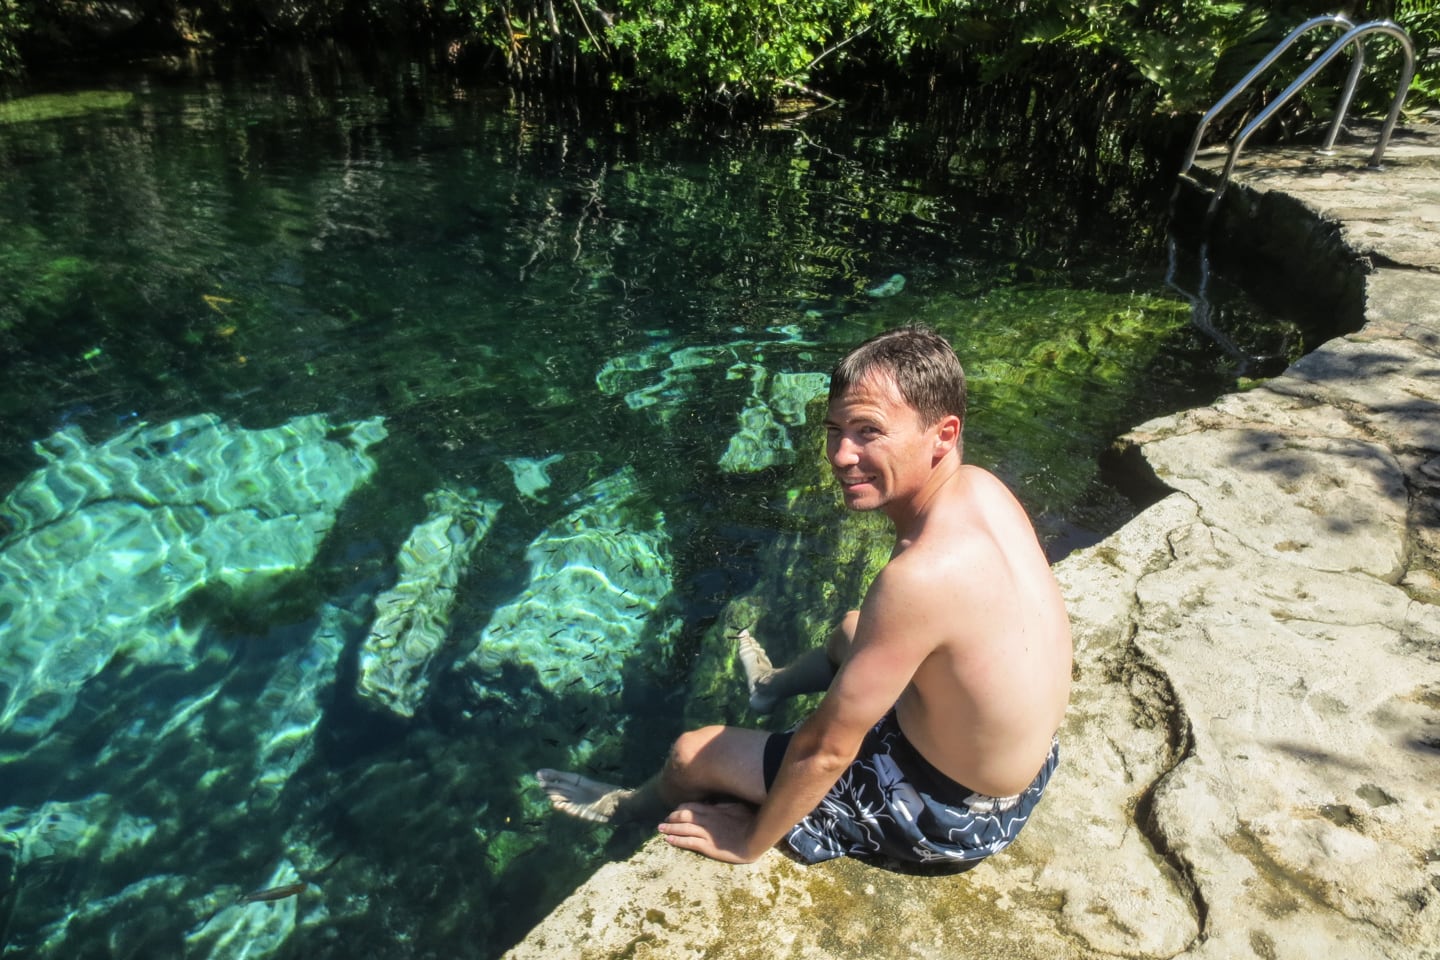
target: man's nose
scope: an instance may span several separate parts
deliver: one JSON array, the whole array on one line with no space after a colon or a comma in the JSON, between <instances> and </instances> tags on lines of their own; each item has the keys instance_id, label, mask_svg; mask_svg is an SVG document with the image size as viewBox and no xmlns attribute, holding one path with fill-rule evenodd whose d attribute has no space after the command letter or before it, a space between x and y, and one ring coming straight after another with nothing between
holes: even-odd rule
<instances>
[{"instance_id":1,"label":"man's nose","mask_svg":"<svg viewBox=\"0 0 1440 960\"><path fill-rule=\"evenodd\" d=\"M830 458L831 463L836 466L847 466L858 462L858 447L848 438L843 437L831 443Z\"/></svg>"}]
</instances>

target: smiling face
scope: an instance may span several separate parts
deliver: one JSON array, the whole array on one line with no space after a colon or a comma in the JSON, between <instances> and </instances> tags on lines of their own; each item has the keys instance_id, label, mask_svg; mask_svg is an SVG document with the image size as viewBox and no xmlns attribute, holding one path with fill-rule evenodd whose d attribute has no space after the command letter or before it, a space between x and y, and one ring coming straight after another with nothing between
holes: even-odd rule
<instances>
[{"instance_id":1,"label":"smiling face","mask_svg":"<svg viewBox=\"0 0 1440 960\"><path fill-rule=\"evenodd\" d=\"M842 489L845 505L853 510L885 510L893 515L908 508L925 490L940 459L954 450L954 441L947 443L947 417L927 427L923 425L916 409L905 402L891 377L877 372L851 385L830 402L825 423L827 434L827 458ZM950 417L954 433L958 433L958 418Z\"/></svg>"}]
</instances>

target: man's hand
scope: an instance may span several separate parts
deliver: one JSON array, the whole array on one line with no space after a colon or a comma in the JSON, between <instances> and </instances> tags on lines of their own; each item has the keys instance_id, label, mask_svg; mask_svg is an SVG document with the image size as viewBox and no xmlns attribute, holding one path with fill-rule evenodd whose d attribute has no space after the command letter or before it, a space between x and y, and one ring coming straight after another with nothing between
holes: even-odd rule
<instances>
[{"instance_id":1,"label":"man's hand","mask_svg":"<svg viewBox=\"0 0 1440 960\"><path fill-rule=\"evenodd\" d=\"M748 844L755 815L753 809L743 803L725 802L721 803L685 803L672 812L659 827L659 831L671 845L696 852L713 859L734 864L754 863L764 851L750 853Z\"/></svg>"}]
</instances>

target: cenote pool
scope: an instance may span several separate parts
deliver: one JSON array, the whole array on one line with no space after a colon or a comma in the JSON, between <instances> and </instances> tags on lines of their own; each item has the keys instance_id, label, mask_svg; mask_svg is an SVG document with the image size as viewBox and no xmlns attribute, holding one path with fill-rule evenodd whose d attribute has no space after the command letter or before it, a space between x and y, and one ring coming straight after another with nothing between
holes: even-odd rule
<instances>
[{"instance_id":1,"label":"cenote pool","mask_svg":"<svg viewBox=\"0 0 1440 960\"><path fill-rule=\"evenodd\" d=\"M1191 321L1191 303L1171 284L1144 194L1059 193L1041 161L994 163L985 143L911 121L866 119L835 110L758 129L701 128L558 107L402 71L376 78L295 64L273 73L182 78L142 74L0 106L0 806L0 953L7 957L496 957L601 863L635 849L645 831L611 831L548 816L528 771L550 765L631 781L648 773L684 722L746 719L717 637L744 615L783 648L854 600L863 563L836 576L838 507L823 485L814 403L837 356L870 333L915 320L952 338L972 379L966 454L1013 483L1055 556L1120 524L1130 507L1099 483L1095 457L1117 433L1153 414L1205 402L1234 383L1235 362ZM1258 319L1228 337L1254 351L1289 350L1289 330ZM289 887L281 899L246 903L246 892Z\"/></svg>"}]
</instances>

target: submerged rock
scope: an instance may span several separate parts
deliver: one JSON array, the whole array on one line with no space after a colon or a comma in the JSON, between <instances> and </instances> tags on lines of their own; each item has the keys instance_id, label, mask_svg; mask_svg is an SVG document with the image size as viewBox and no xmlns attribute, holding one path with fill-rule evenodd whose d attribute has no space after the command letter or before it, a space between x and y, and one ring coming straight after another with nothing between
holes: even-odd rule
<instances>
[{"instance_id":1,"label":"submerged rock","mask_svg":"<svg viewBox=\"0 0 1440 960\"><path fill-rule=\"evenodd\" d=\"M867 295L874 298L886 298L895 296L902 292L906 284L906 279L903 274L896 273L880 284L866 291Z\"/></svg>"},{"instance_id":2,"label":"submerged rock","mask_svg":"<svg viewBox=\"0 0 1440 960\"><path fill-rule=\"evenodd\" d=\"M619 695L628 661L645 647L665 642L678 624L663 609L672 589L668 544L663 515L647 502L632 470L628 468L594 484L577 497L578 507L534 540L526 551L531 581L515 600L495 611L467 664L476 674L471 686L483 697L497 697L524 705L525 711L538 713L545 693L557 697L583 693L595 698ZM519 689L504 675L518 668L523 672Z\"/></svg>"},{"instance_id":3,"label":"submerged rock","mask_svg":"<svg viewBox=\"0 0 1440 960\"><path fill-rule=\"evenodd\" d=\"M16 867L23 867L33 862L73 860L83 856L98 862L107 862L131 847L143 845L155 832L155 823L114 810L112 799L108 794L99 793L76 801L49 800L33 810L11 807L0 810L0 842L14 849Z\"/></svg>"},{"instance_id":4,"label":"submerged rock","mask_svg":"<svg viewBox=\"0 0 1440 960\"><path fill-rule=\"evenodd\" d=\"M324 714L326 698L335 683L338 662L344 649L347 621L354 616L328 602L321 609L316 627L307 642L285 654L270 672L264 687L254 703L253 717L259 738L253 767L252 788L247 804L252 810L273 805L294 774L314 754L314 735Z\"/></svg>"},{"instance_id":5,"label":"submerged rock","mask_svg":"<svg viewBox=\"0 0 1440 960\"><path fill-rule=\"evenodd\" d=\"M565 454L554 454L544 458L511 458L504 461L511 472L516 488L523 496L542 503L546 502L541 492L550 486L551 482L548 471L549 467L563 460Z\"/></svg>"},{"instance_id":6,"label":"submerged rock","mask_svg":"<svg viewBox=\"0 0 1440 960\"><path fill-rule=\"evenodd\" d=\"M668 421L680 405L709 394L702 389L701 370L724 365L727 371L735 364L763 365L768 351L813 346L799 327L787 325L767 329L777 338L772 340L743 337L726 343L679 345L662 331L651 334L655 339L641 349L610 359L596 375L596 386L606 395L623 394L626 404L632 409L658 408L654 411L662 422Z\"/></svg>"},{"instance_id":7,"label":"submerged rock","mask_svg":"<svg viewBox=\"0 0 1440 960\"><path fill-rule=\"evenodd\" d=\"M638 351L609 360L596 377L597 387L607 395L623 394L627 406L635 410L651 408L656 419L667 423L683 405L701 399L714 403L714 390L705 390L701 375L705 368L724 366L724 380L750 380L752 391L738 415L739 428L719 458L720 469L731 473L756 471L793 462L795 455L789 428L804 424L806 403L825 390L828 374L809 371L771 371L780 362L801 365L813 359L802 348L812 345L798 326L779 326L768 329L776 340L741 338L722 344L680 346L656 333L657 340Z\"/></svg>"},{"instance_id":8,"label":"submerged rock","mask_svg":"<svg viewBox=\"0 0 1440 960\"><path fill-rule=\"evenodd\" d=\"M751 398L740 415L740 430L732 436L718 465L726 472L751 472L794 462L795 450L790 438L790 427L804 425L806 404L826 391L829 380L828 374L814 372L792 373L780 371L770 376L761 366L739 365L733 370L749 374L753 386Z\"/></svg>"},{"instance_id":9,"label":"submerged rock","mask_svg":"<svg viewBox=\"0 0 1440 960\"><path fill-rule=\"evenodd\" d=\"M377 614L360 654L358 692L368 703L407 718L412 717L428 687L431 663L445 642L457 584L478 544L486 535L500 507L499 502L474 499L448 490L439 490L425 496L431 512L427 519L415 528L398 553L399 578L395 586L375 599Z\"/></svg>"},{"instance_id":10,"label":"submerged rock","mask_svg":"<svg viewBox=\"0 0 1440 960\"><path fill-rule=\"evenodd\" d=\"M268 901L248 901L243 898L218 909L198 928L185 934L185 943L190 949L213 960L243 960L268 956L282 946L296 926L302 892L297 896L287 896ZM300 877L293 864L285 859L277 867L263 886L267 888L279 888L297 884Z\"/></svg>"},{"instance_id":11,"label":"submerged rock","mask_svg":"<svg viewBox=\"0 0 1440 960\"><path fill-rule=\"evenodd\" d=\"M329 835L316 827L307 789L285 791L314 755L315 733L329 699L345 638L364 626L356 613L327 602L310 636L293 636L279 661L257 658L221 667L209 662L187 678L195 692L166 702L119 698L115 727L85 764L83 783L103 781L108 791L68 798L71 782L52 787L55 798L35 806L0 809L0 879L8 851L23 890L28 913L9 944L26 956L68 957L81 955L97 936L128 944L127 956L167 956L194 955L257 958L273 954L296 927L295 906L280 902L240 904L241 893L294 882L297 869L313 876L335 855L315 850ZM21 784L76 763L73 740L52 736L6 770ZM185 863L183 874L157 872L157 866ZM276 834L288 823L296 835L278 841ZM218 670L224 674L210 683L195 677ZM305 895L312 904L323 893L316 887Z\"/></svg>"},{"instance_id":12,"label":"submerged rock","mask_svg":"<svg viewBox=\"0 0 1440 960\"><path fill-rule=\"evenodd\" d=\"M375 471L366 449L386 435L379 418L335 427L322 416L301 417L273 429L254 431L229 426L213 415L202 415L156 426L140 425L100 444L90 444L78 427L67 427L35 447L46 462L0 503L0 524L7 530L0 551L0 736L40 738L69 713L82 686L119 657L129 664L191 664L196 633L180 623L176 610L187 597L210 585L222 583L243 596L276 576L308 566L345 498Z\"/></svg>"}]
</instances>

